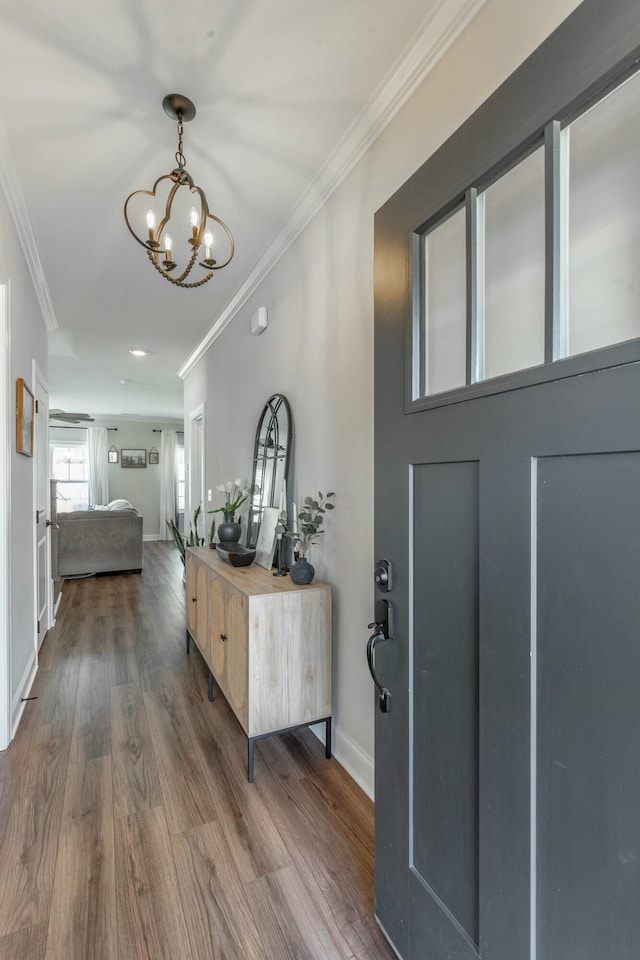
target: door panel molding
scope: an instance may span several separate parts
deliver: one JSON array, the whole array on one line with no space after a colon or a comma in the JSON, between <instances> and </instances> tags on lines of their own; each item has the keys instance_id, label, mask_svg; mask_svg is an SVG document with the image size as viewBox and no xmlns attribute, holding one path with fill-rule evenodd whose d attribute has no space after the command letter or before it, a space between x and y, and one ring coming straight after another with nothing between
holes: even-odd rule
<instances>
[{"instance_id":1,"label":"door panel molding","mask_svg":"<svg viewBox=\"0 0 640 960\"><path fill-rule=\"evenodd\" d=\"M636 508L640 483L640 451L617 452L614 447L610 453L546 458L538 463L538 638L538 815L537 873L539 909L537 939L540 957L574 955L587 958L613 957L633 960L640 935L640 914L637 908L640 889L640 769L637 761L640 738L640 648L638 644L640 601L637 572L640 567L640 517Z\"/></svg>"},{"instance_id":2,"label":"door panel molding","mask_svg":"<svg viewBox=\"0 0 640 960\"><path fill-rule=\"evenodd\" d=\"M410 761L413 812L420 814L411 818L411 867L475 947L478 941L478 754L479 732L478 699L478 515L479 469L476 461L460 461L449 463L413 464L413 513L412 624L423 624L423 636L411 635L411 661L413 677L410 698L412 731ZM446 729L446 739L439 734Z\"/></svg>"}]
</instances>

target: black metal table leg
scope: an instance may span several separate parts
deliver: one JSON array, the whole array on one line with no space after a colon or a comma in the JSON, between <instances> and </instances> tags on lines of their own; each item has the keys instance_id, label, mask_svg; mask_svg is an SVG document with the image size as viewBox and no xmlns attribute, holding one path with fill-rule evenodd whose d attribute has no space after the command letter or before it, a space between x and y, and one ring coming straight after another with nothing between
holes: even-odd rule
<instances>
[{"instance_id":1,"label":"black metal table leg","mask_svg":"<svg viewBox=\"0 0 640 960\"><path fill-rule=\"evenodd\" d=\"M330 759L332 755L332 745L331 741L332 735L332 722L331 718L327 718L326 722L325 745L325 755L327 759Z\"/></svg>"},{"instance_id":2,"label":"black metal table leg","mask_svg":"<svg viewBox=\"0 0 640 960\"><path fill-rule=\"evenodd\" d=\"M188 629L186 632L186 654L189 655L190 653L190 635Z\"/></svg>"},{"instance_id":3,"label":"black metal table leg","mask_svg":"<svg viewBox=\"0 0 640 960\"><path fill-rule=\"evenodd\" d=\"M209 671L208 684L208 697L209 701L214 701L214 679L213 675L211 671Z\"/></svg>"},{"instance_id":4,"label":"black metal table leg","mask_svg":"<svg viewBox=\"0 0 640 960\"><path fill-rule=\"evenodd\" d=\"M248 782L253 784L254 774L254 743L252 738L248 738Z\"/></svg>"}]
</instances>

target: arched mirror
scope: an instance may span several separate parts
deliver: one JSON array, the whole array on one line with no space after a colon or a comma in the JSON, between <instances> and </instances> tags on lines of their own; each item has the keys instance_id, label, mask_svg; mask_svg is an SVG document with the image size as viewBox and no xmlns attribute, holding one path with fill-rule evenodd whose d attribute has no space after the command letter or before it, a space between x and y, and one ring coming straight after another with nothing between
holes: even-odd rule
<instances>
[{"instance_id":1,"label":"arched mirror","mask_svg":"<svg viewBox=\"0 0 640 960\"><path fill-rule=\"evenodd\" d=\"M252 548L256 546L262 516L265 507L287 508L287 488L293 436L291 411L287 400L283 395L275 394L269 398L261 414L256 433L253 458L253 467L247 530L246 545Z\"/></svg>"}]
</instances>

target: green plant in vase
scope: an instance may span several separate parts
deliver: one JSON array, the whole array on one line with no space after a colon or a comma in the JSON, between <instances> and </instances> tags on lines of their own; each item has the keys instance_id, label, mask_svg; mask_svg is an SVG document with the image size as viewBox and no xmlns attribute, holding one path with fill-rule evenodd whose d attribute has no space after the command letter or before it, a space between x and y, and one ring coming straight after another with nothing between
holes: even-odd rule
<instances>
[{"instance_id":1,"label":"green plant in vase","mask_svg":"<svg viewBox=\"0 0 640 960\"><path fill-rule=\"evenodd\" d=\"M240 538L241 527L235 518L236 512L248 498L249 491L247 482L240 477L233 481L229 481L216 487L218 491L225 494L225 502L223 506L207 511L214 514L220 512L224 514L224 522L218 525L218 537L221 542L237 542ZM214 529L212 524L212 533Z\"/></svg>"},{"instance_id":2,"label":"green plant in vase","mask_svg":"<svg viewBox=\"0 0 640 960\"><path fill-rule=\"evenodd\" d=\"M334 504L330 501L335 495L334 491L324 495L319 491L317 499L310 497L305 498L303 507L294 522L295 526L293 530L285 530L281 520L281 526L284 531L284 536L292 540L294 549L299 553L299 559L291 566L290 577L296 584L307 584L312 582L315 570L307 559L307 554L311 547L317 542L324 532L322 528L326 512L334 510Z\"/></svg>"},{"instance_id":3,"label":"green plant in vase","mask_svg":"<svg viewBox=\"0 0 640 960\"><path fill-rule=\"evenodd\" d=\"M188 537L186 539L179 531L173 519L167 521L174 543L179 551L183 565L186 561L186 546L194 547L204 545L204 539L198 535L198 521L202 508L200 504L194 512Z\"/></svg>"}]
</instances>

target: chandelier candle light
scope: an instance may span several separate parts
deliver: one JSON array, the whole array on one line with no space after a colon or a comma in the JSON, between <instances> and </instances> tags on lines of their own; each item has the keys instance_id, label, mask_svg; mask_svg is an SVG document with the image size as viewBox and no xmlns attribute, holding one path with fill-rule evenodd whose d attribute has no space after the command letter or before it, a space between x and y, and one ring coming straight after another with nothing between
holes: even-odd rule
<instances>
[{"instance_id":1,"label":"chandelier candle light","mask_svg":"<svg viewBox=\"0 0 640 960\"><path fill-rule=\"evenodd\" d=\"M152 190L138 190L129 195L124 206L124 215L127 226L134 238L144 247L151 262L158 272L173 284L186 288L196 288L210 280L214 272L226 266L234 256L234 241L231 232L222 220L210 212L204 191L196 185L186 169L186 162L183 152L183 123L192 120L196 112L194 104L187 98L178 94L170 94L163 99L163 108L166 114L177 121L178 147L176 154L177 167L169 174L163 175L156 180ZM162 203L157 190L166 181L169 189L163 213L160 217L152 207L146 211L146 235L139 235L133 227L129 215L130 204L142 210L140 197L149 197ZM186 187L192 195L188 216L184 210L171 222L172 209L180 187ZM174 237L182 237L186 234L186 262L178 276L174 275L179 258L169 227L175 230ZM217 248L219 239L226 236L228 256L222 263L213 258L214 236ZM207 272L197 280L187 279L196 263Z\"/></svg>"}]
</instances>

